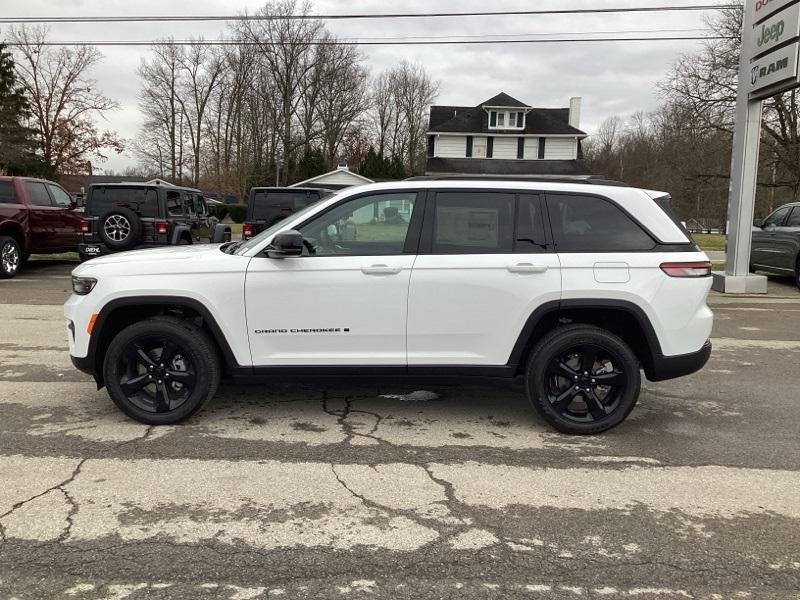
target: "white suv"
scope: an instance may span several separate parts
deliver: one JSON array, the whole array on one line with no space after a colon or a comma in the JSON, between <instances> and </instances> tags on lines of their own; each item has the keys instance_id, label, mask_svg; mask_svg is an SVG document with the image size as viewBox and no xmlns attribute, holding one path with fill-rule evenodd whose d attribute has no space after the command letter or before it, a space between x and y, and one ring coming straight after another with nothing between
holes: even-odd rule
<instances>
[{"instance_id":1,"label":"white suv","mask_svg":"<svg viewBox=\"0 0 800 600\"><path fill-rule=\"evenodd\" d=\"M374 378L432 383L446 381L509 382L522 375L533 407L559 431L583 434L603 431L621 423L634 407L640 390L640 368L653 382L698 371L709 358L712 314L706 304L711 264L669 212L667 195L603 181L508 181L424 178L350 188L296 213L246 242L132 251L92 260L73 270L74 293L64 305L72 363L106 386L113 401L130 417L148 424L175 423L193 414L213 396L222 377L241 382L267 382L276 378Z\"/></svg>"}]
</instances>

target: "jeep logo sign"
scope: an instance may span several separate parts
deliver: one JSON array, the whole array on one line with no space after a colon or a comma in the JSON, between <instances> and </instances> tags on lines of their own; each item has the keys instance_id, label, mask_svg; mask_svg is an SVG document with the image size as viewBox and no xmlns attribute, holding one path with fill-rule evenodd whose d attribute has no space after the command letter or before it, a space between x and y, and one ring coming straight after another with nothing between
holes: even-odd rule
<instances>
[{"instance_id":1,"label":"jeep logo sign","mask_svg":"<svg viewBox=\"0 0 800 600\"><path fill-rule=\"evenodd\" d=\"M800 4L794 4L754 26L752 35L745 45L748 58L752 59L769 51L781 44L800 36Z\"/></svg>"}]
</instances>

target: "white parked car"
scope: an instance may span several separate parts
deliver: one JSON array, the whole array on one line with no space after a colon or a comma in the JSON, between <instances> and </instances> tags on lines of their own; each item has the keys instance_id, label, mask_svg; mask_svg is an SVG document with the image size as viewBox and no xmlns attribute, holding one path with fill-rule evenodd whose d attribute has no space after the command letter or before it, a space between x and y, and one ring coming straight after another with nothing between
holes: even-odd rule
<instances>
[{"instance_id":1,"label":"white parked car","mask_svg":"<svg viewBox=\"0 0 800 600\"><path fill-rule=\"evenodd\" d=\"M389 377L392 381L510 381L522 375L533 407L551 426L568 433L597 433L621 423L634 407L640 391L640 369L653 382L685 375L701 369L709 357L712 313L706 304L712 265L669 211L667 195L602 181L516 181L421 179L353 187L301 210L248 241L131 251L93 260L73 270L73 294L65 304L72 363L106 386L113 401L130 417L148 424L174 423L189 417L214 396L221 378L245 382L268 382L276 377L355 378Z\"/></svg>"}]
</instances>

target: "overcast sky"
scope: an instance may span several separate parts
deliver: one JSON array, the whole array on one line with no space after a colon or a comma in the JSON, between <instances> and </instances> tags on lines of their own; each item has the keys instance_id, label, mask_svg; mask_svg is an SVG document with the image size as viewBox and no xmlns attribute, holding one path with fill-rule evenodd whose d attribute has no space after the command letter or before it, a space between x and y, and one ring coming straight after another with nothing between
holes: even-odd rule
<instances>
[{"instance_id":1,"label":"overcast sky","mask_svg":"<svg viewBox=\"0 0 800 600\"><path fill-rule=\"evenodd\" d=\"M372 46L363 48L366 62L373 75L406 59L420 62L441 85L437 104L476 105L502 90L531 105L542 107L567 106L570 96L583 97L582 128L591 134L605 117L655 109L660 100L656 84L683 53L692 51L698 43L664 41L555 44L526 44L451 46ZM703 12L665 12L659 13L376 20L328 21L329 30L341 37L380 37L509 34L540 34L634 30L663 30L704 28ZM253 12L263 3L252 0L136 0L0 0L3 16L132 15L214 15ZM314 13L440 12L669 5L692 4L691 0L493 0L405 0L399 3L382 0L315 0ZM92 71L100 90L120 103L120 109L108 115L107 127L127 138L135 136L141 119L136 105L139 86L137 67L148 52L147 47L103 47L104 60ZM173 35L177 40L199 35L213 38L226 31L225 22L187 22L181 23L141 23L51 24L51 40L147 40ZM135 163L135 157L125 153L111 157L96 168L120 170ZM671 35L664 32L645 35Z\"/></svg>"}]
</instances>

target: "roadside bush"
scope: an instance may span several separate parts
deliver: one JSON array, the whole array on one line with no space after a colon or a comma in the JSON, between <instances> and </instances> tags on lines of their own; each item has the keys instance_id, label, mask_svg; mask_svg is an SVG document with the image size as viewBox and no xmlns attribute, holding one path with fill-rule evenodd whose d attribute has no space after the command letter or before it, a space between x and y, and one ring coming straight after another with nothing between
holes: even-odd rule
<instances>
[{"instance_id":1,"label":"roadside bush","mask_svg":"<svg viewBox=\"0 0 800 600\"><path fill-rule=\"evenodd\" d=\"M245 220L246 216L247 206L244 204L236 204L232 205L227 205L227 212L231 219L235 223L241 223Z\"/></svg>"}]
</instances>

